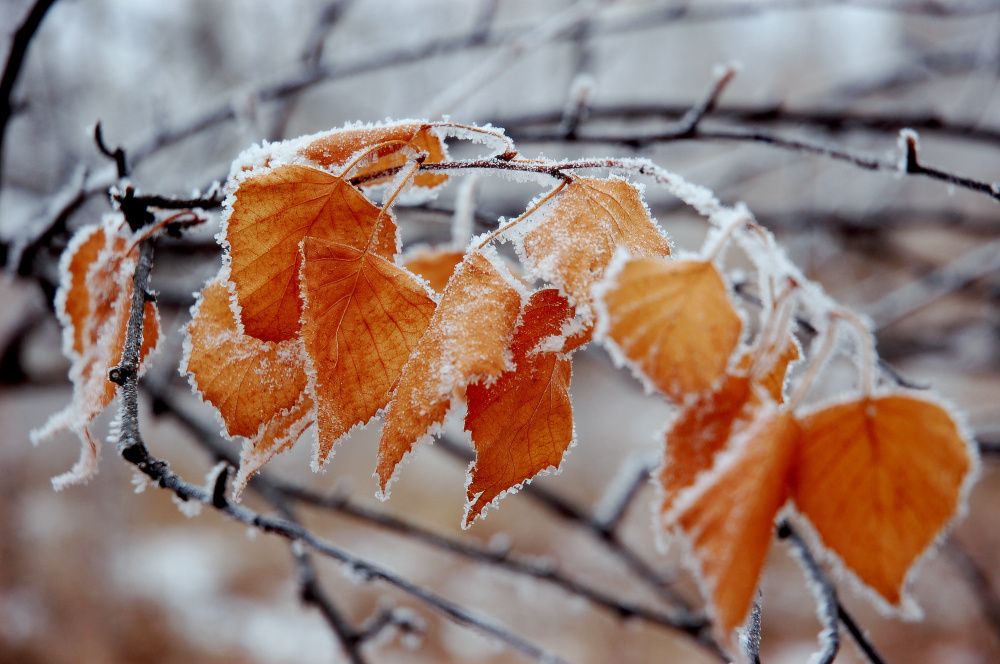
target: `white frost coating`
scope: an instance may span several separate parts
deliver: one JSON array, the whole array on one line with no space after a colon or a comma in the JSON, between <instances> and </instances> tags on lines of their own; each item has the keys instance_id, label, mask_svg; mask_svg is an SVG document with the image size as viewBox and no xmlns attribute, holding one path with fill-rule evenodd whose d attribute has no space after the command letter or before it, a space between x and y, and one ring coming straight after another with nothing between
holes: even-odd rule
<instances>
[{"instance_id":1,"label":"white frost coating","mask_svg":"<svg viewBox=\"0 0 1000 664\"><path fill-rule=\"evenodd\" d=\"M803 571L807 587L815 600L815 610L821 626L817 639L820 649L812 654L808 660L808 664L821 664L829 658L829 654L839 645L839 617L837 611L836 596L829 597L827 589L818 578L814 576L810 563L806 558L807 552L790 541L788 549L791 555L798 563ZM794 519L794 509L788 504L779 518L789 520ZM820 562L814 561L817 568Z\"/></svg>"},{"instance_id":2,"label":"white frost coating","mask_svg":"<svg viewBox=\"0 0 1000 664\"><path fill-rule=\"evenodd\" d=\"M81 228L72 236L67 246L60 257L58 270L60 275L60 282L56 293L54 305L57 318L62 327L62 349L65 356L72 361L76 361L79 357L74 348L74 341L75 327L66 308L68 295L72 285L72 275L70 271L70 262L80 248L84 244L96 233L104 228L102 224L92 224ZM88 270L87 275L96 265L96 260Z\"/></svg>"},{"instance_id":3,"label":"white frost coating","mask_svg":"<svg viewBox=\"0 0 1000 664\"><path fill-rule=\"evenodd\" d=\"M653 382L641 369L638 364L631 361L626 355L624 351L609 334L610 314L604 301L605 294L617 286L617 281L624 267L631 257L627 250L619 246L615 253L602 280L594 284L592 288L593 307L596 317L594 332L594 339L603 345L611 358L615 366L619 368L626 367L642 385L646 394L653 394L659 391Z\"/></svg>"},{"instance_id":4,"label":"white frost coating","mask_svg":"<svg viewBox=\"0 0 1000 664\"><path fill-rule=\"evenodd\" d=\"M495 127L489 123L482 125L464 125L447 121L430 123L442 138L452 137L469 142L488 146L492 152L479 158L488 158L498 156L506 152L512 145L507 138L503 128Z\"/></svg>"},{"instance_id":5,"label":"white frost coating","mask_svg":"<svg viewBox=\"0 0 1000 664\"><path fill-rule=\"evenodd\" d=\"M196 518L201 514L202 508L202 504L195 500L184 500L180 498L175 494L171 492L171 499L181 514L187 518Z\"/></svg>"},{"instance_id":6,"label":"white frost coating","mask_svg":"<svg viewBox=\"0 0 1000 664\"><path fill-rule=\"evenodd\" d=\"M137 470L134 470L131 479L131 483L133 487L134 493L139 494L144 493L147 488L151 485L149 477Z\"/></svg>"},{"instance_id":7,"label":"white frost coating","mask_svg":"<svg viewBox=\"0 0 1000 664\"><path fill-rule=\"evenodd\" d=\"M475 504L482 492L477 493L470 496L468 491L472 481L472 473L476 465L477 458L473 459L467 468L465 487L467 500L463 510L463 516L460 524L463 530L469 529L473 524L486 518L491 508L498 508L501 501L509 495L514 495L537 478L547 476L557 476L561 474L564 462L578 441L575 420L572 424L571 439L557 465L551 465L538 471L533 475L501 492L482 508L471 522L468 518L469 512Z\"/></svg>"},{"instance_id":8,"label":"white frost coating","mask_svg":"<svg viewBox=\"0 0 1000 664\"><path fill-rule=\"evenodd\" d=\"M853 592L867 599L884 615L911 621L921 620L923 613L915 599L909 592L914 580L925 563L931 559L953 528L967 514L969 494L981 474L981 460L972 430L963 413L938 394L897 388L893 389L876 389L872 394L873 398L895 395L905 396L935 405L946 411L955 423L969 458L970 467L960 487L956 510L952 516L938 531L933 540L911 565L904 578L900 606L893 606L855 574L832 548L828 547L809 519L797 510L793 501L789 501L787 508L794 517L794 521L812 551L817 552L834 570L839 579L846 579ZM820 410L856 400L859 395L849 394L797 411L796 415L800 420Z\"/></svg>"},{"instance_id":9,"label":"white frost coating","mask_svg":"<svg viewBox=\"0 0 1000 664\"><path fill-rule=\"evenodd\" d=\"M392 487L401 475L403 467L409 464L415 452L426 445L432 445L437 437L445 432L445 422L451 413L453 402L442 420L431 424L425 433L417 438L395 466L391 475L386 483L384 490L379 485L379 477L377 471L372 473L372 477L376 479L376 490L375 495L378 500L384 502L390 500ZM388 407L392 408L392 401Z\"/></svg>"},{"instance_id":10,"label":"white frost coating","mask_svg":"<svg viewBox=\"0 0 1000 664\"><path fill-rule=\"evenodd\" d=\"M562 471L563 465L570 452L576 445L578 441L575 418L571 423L571 437L557 465L550 465L521 482L512 486L501 492L483 507L471 522L468 519L469 512L482 494L482 491L470 496L469 490L472 482L472 474L478 460L478 452L469 465L466 473L465 490L467 500L463 510L461 525L463 530L470 528L475 522L486 518L489 508L499 508L499 503L508 495L513 495L529 484L536 478L546 476L558 476ZM572 402L572 385L568 385L567 392L571 404ZM471 431L464 430L469 436L471 441ZM522 313L526 303L526 299L522 304ZM472 441L474 451L475 447L474 441Z\"/></svg>"},{"instance_id":11,"label":"white frost coating","mask_svg":"<svg viewBox=\"0 0 1000 664\"><path fill-rule=\"evenodd\" d=\"M632 488L637 478L644 470L652 465L649 453L638 451L634 451L627 455L610 482L605 488L594 510L594 518L598 523L607 524L615 517L623 502Z\"/></svg>"},{"instance_id":12,"label":"white frost coating","mask_svg":"<svg viewBox=\"0 0 1000 664\"><path fill-rule=\"evenodd\" d=\"M700 473L692 484L678 494L664 521L670 523L677 523L681 514L695 503L718 482L720 477L739 463L744 452L756 434L758 429L769 421L777 411L773 407L765 406L758 413L757 419L748 427L730 438L725 447L717 453L710 469ZM682 528L676 528L671 534L680 544L683 552L682 561L691 572L703 597L714 598L715 584L705 576L700 560L695 554L692 542ZM717 619L714 605L710 600L706 605L706 611L713 622Z\"/></svg>"}]
</instances>

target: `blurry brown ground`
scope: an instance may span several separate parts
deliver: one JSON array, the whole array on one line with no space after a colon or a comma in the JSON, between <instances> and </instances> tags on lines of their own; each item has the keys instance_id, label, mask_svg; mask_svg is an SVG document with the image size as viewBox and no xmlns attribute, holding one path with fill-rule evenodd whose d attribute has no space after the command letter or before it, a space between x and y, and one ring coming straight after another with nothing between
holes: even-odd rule
<instances>
[{"instance_id":1,"label":"blurry brown ground","mask_svg":"<svg viewBox=\"0 0 1000 664\"><path fill-rule=\"evenodd\" d=\"M0 662L340 662L340 650L320 616L299 604L291 559L284 541L250 533L213 513L186 519L162 490L133 493L132 471L107 448L98 477L88 485L53 494L47 479L69 468L78 450L68 436L33 450L27 433L69 400L58 330L36 285L27 279L0 283L0 341L5 346L25 321L38 321L20 355L25 376L4 375L0 403ZM186 193L223 174L237 151L276 130L289 137L357 120L413 116L487 52L472 49L310 87L290 105L262 103L250 94L254 85L293 73L324 3L64 1L52 10L34 44L18 92L30 104L9 126L0 206L0 231L6 239L24 231L82 162L103 168L86 133L98 117L114 143L137 144L162 127L232 98L239 117L166 149L142 164L133 178L145 191ZM790 107L926 111L984 126L1000 126L997 83L1000 13L946 20L864 10L773 12L731 21L663 23L640 31L533 47L464 99L454 118L480 121L561 108L581 59L597 81L593 103L691 103L705 94L714 64L739 58L744 67L720 105L786 101ZM998 207L989 197L758 146L673 142L647 152L655 161L714 189L725 201L745 200L762 223L773 225L797 262L836 297L865 311L895 289L999 236ZM340 517L310 512L307 523L321 536L496 619L572 662L712 661L682 637L641 623L625 624L557 590L468 562ZM341 447L325 475L308 471L310 439L272 464L274 472L320 490L338 489L446 534L481 542L508 538L515 551L551 559L567 573L636 601L655 603L592 539L546 514L523 495L512 496L469 532L458 530L464 496L463 466L429 446L416 453L385 505L373 500L376 431L366 429ZM888 359L910 379L928 383L967 413L972 428L995 440L1000 434L1000 278L995 272L881 330L880 345ZM579 440L560 475L539 482L592 508L620 469L633 455L654 453L668 410L593 348L576 359L573 391ZM881 617L845 586L840 595L889 662L1000 662L1000 634L951 558L940 555L924 566L914 590L927 618L911 624ZM324 62L349 64L381 52L469 30L476 19L477 2L354 2L328 33ZM394 634L365 647L371 662L504 662L517 658L386 588L357 583L323 560L320 574L335 601L358 623L384 603L412 608L428 621L426 637L415 651ZM803 662L813 650L819 623L799 568L781 545L774 547L764 582L764 662ZM1000 589L1000 462L987 458L968 512L952 536ZM166 301L180 304L219 266L217 253L162 251L153 280ZM946 140L929 135L923 139L924 160L985 179L997 178L997 142ZM201 481L208 458L169 417L144 421L147 444L191 481ZM634 502L620 533L661 570L678 569L675 553L658 554L650 532L650 486ZM696 248L703 227L652 186L647 190L654 213L682 247ZM884 156L894 149L893 131L829 135L808 127L785 126L774 131L828 141ZM538 188L488 180L481 188L481 211L512 215ZM525 24L567 5L500 0L494 30ZM399 212L408 239L445 238L448 217ZM565 156L630 153L626 147L523 144L523 153ZM180 335L172 332L152 375L188 392L176 371ZM974 54L965 68L937 70L912 63L938 51ZM0 0L0 23L8 32L28 5L21 0ZM940 211L957 218L986 220L976 233L944 226ZM73 219L74 226L97 219L107 204L98 196ZM164 322L170 331L186 321L186 306L164 305ZM897 70L917 73L902 83L873 85ZM839 662L861 661L846 635ZM873 218L889 218L893 228L860 228ZM193 400L186 404L212 423L212 414ZM643 9L648 3L626 2L614 12Z\"/></svg>"}]
</instances>

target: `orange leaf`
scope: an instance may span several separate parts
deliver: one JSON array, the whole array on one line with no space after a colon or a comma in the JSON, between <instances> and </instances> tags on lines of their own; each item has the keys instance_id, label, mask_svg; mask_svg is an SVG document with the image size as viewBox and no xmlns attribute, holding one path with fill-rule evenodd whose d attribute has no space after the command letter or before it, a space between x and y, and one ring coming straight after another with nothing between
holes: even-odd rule
<instances>
[{"instance_id":1,"label":"orange leaf","mask_svg":"<svg viewBox=\"0 0 1000 664\"><path fill-rule=\"evenodd\" d=\"M539 344L547 339L561 335L565 324L573 318L573 309L557 289L546 289L534 293L522 311L520 324L514 334L511 347L515 369L504 373L492 384L477 383L467 386L468 412L464 425L471 433L476 452L476 460L470 471L465 526L471 524L493 500L509 489L526 481L545 469L558 467L573 439L574 432L569 387L573 367L568 357L560 352L538 350Z\"/></svg>"},{"instance_id":2,"label":"orange leaf","mask_svg":"<svg viewBox=\"0 0 1000 664\"><path fill-rule=\"evenodd\" d=\"M638 188L630 182L615 178L606 179L579 177L557 187L540 206L528 213L512 230L518 251L527 267L543 279L560 287L570 300L586 313L591 299L591 287L603 277L618 247L624 247L633 257L666 256L670 253L669 241L650 216Z\"/></svg>"},{"instance_id":3,"label":"orange leaf","mask_svg":"<svg viewBox=\"0 0 1000 664\"><path fill-rule=\"evenodd\" d=\"M792 484L793 498L799 510L811 521L823 542L852 573L890 605L901 608L906 580L914 564L956 514L973 473L975 454L950 414L938 404L905 393L869 397L820 409L802 419L802 446Z\"/></svg>"},{"instance_id":4,"label":"orange leaf","mask_svg":"<svg viewBox=\"0 0 1000 664\"><path fill-rule=\"evenodd\" d=\"M634 258L626 260L618 270L614 270L598 291L598 298L602 311L598 335L604 337L619 362L627 363L641 380L654 386L674 401L683 401L686 396L704 392L723 376L740 337L742 322L730 299L723 279L713 262L697 260L668 260L660 258Z\"/></svg>"},{"instance_id":5,"label":"orange leaf","mask_svg":"<svg viewBox=\"0 0 1000 664\"><path fill-rule=\"evenodd\" d=\"M444 421L454 390L477 380L491 380L510 368L509 344L521 306L521 294L493 248L468 254L449 282L427 330L404 368L387 413L380 443L377 471L381 489L384 494L398 464L418 440L428 435L432 428Z\"/></svg>"},{"instance_id":6,"label":"orange leaf","mask_svg":"<svg viewBox=\"0 0 1000 664\"><path fill-rule=\"evenodd\" d=\"M301 263L299 244L306 235L364 250L371 241L374 253L392 261L398 249L396 226L391 214L372 203L356 188L344 180L321 170L299 165L284 165L262 174L252 175L239 183L224 228L225 242L229 247L230 277L235 286L242 321L246 334L268 341L279 341L291 338L299 329L302 304L299 296L297 280Z\"/></svg>"},{"instance_id":7,"label":"orange leaf","mask_svg":"<svg viewBox=\"0 0 1000 664\"><path fill-rule=\"evenodd\" d=\"M105 224L81 228L68 246L62 260L60 285L56 300L59 317L64 326L64 350L71 361L70 378L74 386L70 405L52 416L42 428L32 432L32 440L36 443L62 430L72 430L81 438L81 457L70 471L52 480L56 489L86 481L96 472L97 446L87 427L113 400L117 387L108 378L108 372L121 362L132 298L136 253L127 254L132 239L117 235L116 227L121 221L121 217L109 217ZM145 361L157 344L160 332L157 308L153 302L146 302L144 308L143 341L140 351L140 371L145 370Z\"/></svg>"},{"instance_id":8,"label":"orange leaf","mask_svg":"<svg viewBox=\"0 0 1000 664\"><path fill-rule=\"evenodd\" d=\"M433 129L432 125L417 123L403 123L341 129L336 129L325 133L300 150L300 154L318 165L328 168L346 164L353 155L364 149L387 144L374 151L371 159L353 171L351 177L363 179L388 170L401 167L408 158L402 151L404 145L428 154L424 163L438 163L447 160L447 153L444 142ZM417 174L412 181L415 186L433 189L447 181L448 177L445 173L426 172ZM364 180L365 186L385 183L391 178L385 177Z\"/></svg>"},{"instance_id":9,"label":"orange leaf","mask_svg":"<svg viewBox=\"0 0 1000 664\"><path fill-rule=\"evenodd\" d=\"M751 396L751 385L749 377L742 375L728 375L716 388L699 396L681 410L666 432L664 461L660 473L660 481L664 492L661 513L667 515L681 491L692 485L701 473L710 469L719 453L733 434L737 422L745 413L745 408Z\"/></svg>"},{"instance_id":10,"label":"orange leaf","mask_svg":"<svg viewBox=\"0 0 1000 664\"><path fill-rule=\"evenodd\" d=\"M751 606L773 534L775 517L787 498L787 478L799 438L798 426L789 412L766 411L734 438L728 450L720 455L714 468L677 499L670 519L679 525L690 547L703 590L709 602L710 612L721 632L725 634L742 624Z\"/></svg>"},{"instance_id":11,"label":"orange leaf","mask_svg":"<svg viewBox=\"0 0 1000 664\"><path fill-rule=\"evenodd\" d=\"M271 421L296 404L307 383L301 344L296 338L280 342L267 342L241 333L235 316L230 307L230 292L225 281L218 277L206 285L192 312L192 319L186 328L187 355L182 363L181 371L190 374L192 386L205 400L216 407L224 423L229 436L253 437Z\"/></svg>"},{"instance_id":12,"label":"orange leaf","mask_svg":"<svg viewBox=\"0 0 1000 664\"><path fill-rule=\"evenodd\" d=\"M62 282L56 298L56 308L63 326L64 338L64 353L71 359L82 354L86 344L91 342L87 328L91 305L90 295L87 286L87 278L89 270L95 263L99 254L107 245L107 237L102 227L95 224L81 228L75 235L61 258L60 272L62 276Z\"/></svg>"},{"instance_id":13,"label":"orange leaf","mask_svg":"<svg viewBox=\"0 0 1000 664\"><path fill-rule=\"evenodd\" d=\"M424 278L435 292L442 293L456 268L462 261L465 255L464 251L454 249L448 246L434 248L426 247L420 247L407 253L403 258L404 265L407 269Z\"/></svg>"},{"instance_id":14,"label":"orange leaf","mask_svg":"<svg viewBox=\"0 0 1000 664\"><path fill-rule=\"evenodd\" d=\"M306 237L303 244L302 293L306 304L303 311L302 337L314 372L314 396L317 408L318 444L317 465L327 462L336 442L356 425L365 424L384 407L407 359L426 329L435 307L431 294L415 276L378 255L319 238Z\"/></svg>"},{"instance_id":15,"label":"orange leaf","mask_svg":"<svg viewBox=\"0 0 1000 664\"><path fill-rule=\"evenodd\" d=\"M278 413L265 423L263 427L245 442L241 453L239 471L233 483L233 498L239 501L247 483L254 474L276 455L290 449L314 422L315 408L314 402L308 391L303 391L296 402L289 408Z\"/></svg>"}]
</instances>

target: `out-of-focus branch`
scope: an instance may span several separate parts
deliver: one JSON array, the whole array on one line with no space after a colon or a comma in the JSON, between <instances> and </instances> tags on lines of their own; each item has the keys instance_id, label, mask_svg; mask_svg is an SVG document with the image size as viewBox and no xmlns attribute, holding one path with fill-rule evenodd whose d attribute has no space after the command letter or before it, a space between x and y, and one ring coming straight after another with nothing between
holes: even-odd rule
<instances>
[{"instance_id":1,"label":"out-of-focus branch","mask_svg":"<svg viewBox=\"0 0 1000 664\"><path fill-rule=\"evenodd\" d=\"M810 580L810 585L817 602L818 613L823 624L823 631L820 637L821 651L809 659L816 664L832 664L840 648L840 639L838 622L840 613L845 613L837 598L836 590L827 578L804 540L788 521L783 521L778 524L777 533L778 538L787 541L793 547L795 555Z\"/></svg>"},{"instance_id":2,"label":"out-of-focus branch","mask_svg":"<svg viewBox=\"0 0 1000 664\"><path fill-rule=\"evenodd\" d=\"M13 91L22 70L27 54L30 45L49 9L55 4L56 0L36 0L13 35L11 46L0 80L0 184L2 184L3 160L3 150L7 127L14 110Z\"/></svg>"},{"instance_id":3,"label":"out-of-focus branch","mask_svg":"<svg viewBox=\"0 0 1000 664\"><path fill-rule=\"evenodd\" d=\"M992 583L987 573L983 568L953 536L943 545L943 550L947 557L954 565L965 581L979 605L981 612L989 625L995 637L1000 643L1000 596L993 590Z\"/></svg>"},{"instance_id":4,"label":"out-of-focus branch","mask_svg":"<svg viewBox=\"0 0 1000 664\"><path fill-rule=\"evenodd\" d=\"M586 583L575 580L552 566L529 561L506 550L497 550L472 544L436 533L402 518L364 506L339 493L322 495L293 484L275 481L265 471L257 474L249 486L271 501L274 496L333 512L391 532L406 538L467 559L478 564L489 565L516 575L528 577L551 585L580 598L622 619L636 619L689 635L721 657L721 651L709 635L709 626L705 619L685 611L668 613L625 601ZM217 458L234 464L238 461L232 450L218 444L218 433L207 429L173 400L164 390L148 384L143 387L154 399L154 411L169 413L191 433L196 441Z\"/></svg>"},{"instance_id":5,"label":"out-of-focus branch","mask_svg":"<svg viewBox=\"0 0 1000 664\"><path fill-rule=\"evenodd\" d=\"M820 107L796 109L788 108L781 102L765 104L728 104L714 108L709 111L713 119L757 126L763 125L809 127L832 133L852 131L885 132L894 135L903 128L913 128L925 133L982 143L1000 144L1000 127L984 126L980 122L947 118L935 112L915 112L905 108L894 111L860 111L847 108L835 109ZM697 105L690 103L625 104L595 105L588 108L587 118L589 122L612 121L628 122L679 121ZM490 119L493 125L505 127L512 136L559 126L563 110L552 110Z\"/></svg>"}]
</instances>

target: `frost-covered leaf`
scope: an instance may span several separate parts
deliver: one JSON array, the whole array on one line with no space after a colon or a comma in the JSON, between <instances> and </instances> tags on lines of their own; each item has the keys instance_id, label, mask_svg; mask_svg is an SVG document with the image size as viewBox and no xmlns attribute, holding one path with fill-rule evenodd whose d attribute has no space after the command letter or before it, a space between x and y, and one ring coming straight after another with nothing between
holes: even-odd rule
<instances>
[{"instance_id":1,"label":"frost-covered leaf","mask_svg":"<svg viewBox=\"0 0 1000 664\"><path fill-rule=\"evenodd\" d=\"M56 298L57 312L64 327L64 350L71 361L70 378L73 385L73 396L69 406L51 417L42 428L32 432L32 440L36 443L62 430L71 430L80 437L82 446L80 459L69 472L52 480L57 489L88 480L96 471L97 446L87 427L114 399L117 386L108 379L108 371L120 363L124 346L133 290L133 277L138 257L131 240L117 231L124 221L118 216L110 216L104 223L81 228L71 241L60 263L60 286ZM140 370L145 369L145 361L157 344L160 334L158 314L154 302L146 302L144 310L143 341L140 351Z\"/></svg>"},{"instance_id":2,"label":"frost-covered leaf","mask_svg":"<svg viewBox=\"0 0 1000 664\"><path fill-rule=\"evenodd\" d=\"M302 293L304 301L302 336L311 365L318 434L318 465L328 460L335 443L355 426L365 424L384 407L407 359L426 329L436 306L430 292L413 274L375 253L319 238L307 237L303 242Z\"/></svg>"},{"instance_id":3,"label":"frost-covered leaf","mask_svg":"<svg viewBox=\"0 0 1000 664\"><path fill-rule=\"evenodd\" d=\"M622 247L635 257L662 257L670 254L670 243L650 215L637 186L619 178L602 179L587 177L576 177L543 196L541 205L530 211L510 230L524 264L537 276L559 287L584 314L588 313L592 286L603 278L617 248Z\"/></svg>"},{"instance_id":4,"label":"frost-covered leaf","mask_svg":"<svg viewBox=\"0 0 1000 664\"><path fill-rule=\"evenodd\" d=\"M380 444L377 471L381 489L385 492L398 464L418 440L428 435L432 428L443 421L451 401L453 391L477 380L489 381L510 368L509 343L521 308L522 296L514 279L503 266L495 250L487 249L469 253L449 282L427 330L404 368L387 413Z\"/></svg>"},{"instance_id":5,"label":"frost-covered leaf","mask_svg":"<svg viewBox=\"0 0 1000 664\"><path fill-rule=\"evenodd\" d=\"M425 279L436 293L442 293L456 268L463 260L465 252L447 245L443 247L420 247L407 253L403 258L403 263L406 268Z\"/></svg>"},{"instance_id":6,"label":"frost-covered leaf","mask_svg":"<svg viewBox=\"0 0 1000 664\"><path fill-rule=\"evenodd\" d=\"M301 341L294 339L278 342L267 342L241 333L235 316L230 307L230 293L225 281L217 277L207 284L192 311L192 319L186 328L188 352L180 370L190 375L193 388L218 410L229 436L253 437L268 422L294 405L307 385Z\"/></svg>"},{"instance_id":7,"label":"frost-covered leaf","mask_svg":"<svg viewBox=\"0 0 1000 664\"><path fill-rule=\"evenodd\" d=\"M745 375L727 375L717 386L683 407L667 430L665 437L665 453L660 475L660 481L663 491L662 514L667 516L680 492L692 485L700 474L710 469L718 455L732 435L739 419L744 415L751 392L750 378Z\"/></svg>"},{"instance_id":8,"label":"frost-covered leaf","mask_svg":"<svg viewBox=\"0 0 1000 664\"><path fill-rule=\"evenodd\" d=\"M729 296L724 279L711 261L652 258L628 258L609 274L607 280L597 289L600 314L597 334L608 344L617 359L628 364L639 377L664 393L668 398L680 402L689 396L703 393L724 375L740 337L742 322Z\"/></svg>"},{"instance_id":9,"label":"frost-covered leaf","mask_svg":"<svg viewBox=\"0 0 1000 664\"><path fill-rule=\"evenodd\" d=\"M314 422L315 414L314 402L308 391L303 391L295 403L289 408L278 413L264 424L260 430L246 440L241 453L239 471L233 483L233 491L234 499L239 500L246 485L252 476L276 455L290 449Z\"/></svg>"},{"instance_id":10,"label":"frost-covered leaf","mask_svg":"<svg viewBox=\"0 0 1000 664\"><path fill-rule=\"evenodd\" d=\"M936 403L907 393L872 396L822 408L802 419L802 445L792 481L793 498L799 511L808 518L824 543L854 575L890 606L904 609L904 589L909 572L959 510L977 463L975 452L948 411Z\"/></svg>"},{"instance_id":11,"label":"frost-covered leaf","mask_svg":"<svg viewBox=\"0 0 1000 664\"><path fill-rule=\"evenodd\" d=\"M521 319L511 342L514 370L503 373L493 384L478 383L469 385L466 394L468 406L465 427L471 433L477 458L470 470L465 525L471 524L496 497L549 468L558 468L574 437L574 431L569 388L572 372L571 360L563 352L565 327L573 320L574 309L556 289L544 289L533 294L521 313ZM542 350L552 345L553 340L558 342L553 350Z\"/></svg>"},{"instance_id":12,"label":"frost-covered leaf","mask_svg":"<svg viewBox=\"0 0 1000 664\"><path fill-rule=\"evenodd\" d=\"M261 173L254 173L239 182L234 192L235 199L228 208L223 240L229 248L230 278L235 287L241 318L246 334L268 341L279 341L291 338L298 332L302 307L297 283L301 262L299 245L304 237L309 236L363 250L370 245L373 253L391 261L398 251L396 224L389 211L383 210L371 202L355 187L343 179L321 170L299 165L286 165Z\"/></svg>"},{"instance_id":13,"label":"frost-covered leaf","mask_svg":"<svg viewBox=\"0 0 1000 664\"><path fill-rule=\"evenodd\" d=\"M726 634L743 623L752 605L762 569L771 543L776 515L787 499L787 479L799 439L799 431L794 417L789 412L767 409L757 414L753 422L733 438L710 472L702 475L693 486L679 496L668 519L678 525L690 549L703 593L708 601L710 614L721 633Z\"/></svg>"},{"instance_id":14,"label":"frost-covered leaf","mask_svg":"<svg viewBox=\"0 0 1000 664\"><path fill-rule=\"evenodd\" d=\"M408 147L426 154L425 163L435 163L445 161L448 155L444 143L432 124L403 122L398 123L337 129L321 134L300 150L301 154L311 161L326 168L345 165L355 154L368 148L373 148L371 156L350 173L351 177L364 179L365 186L385 183L390 179L389 175L375 178L371 177L402 166L408 158L403 149ZM416 187L435 188L447 181L448 175L443 173L426 172L417 174L412 180Z\"/></svg>"}]
</instances>

